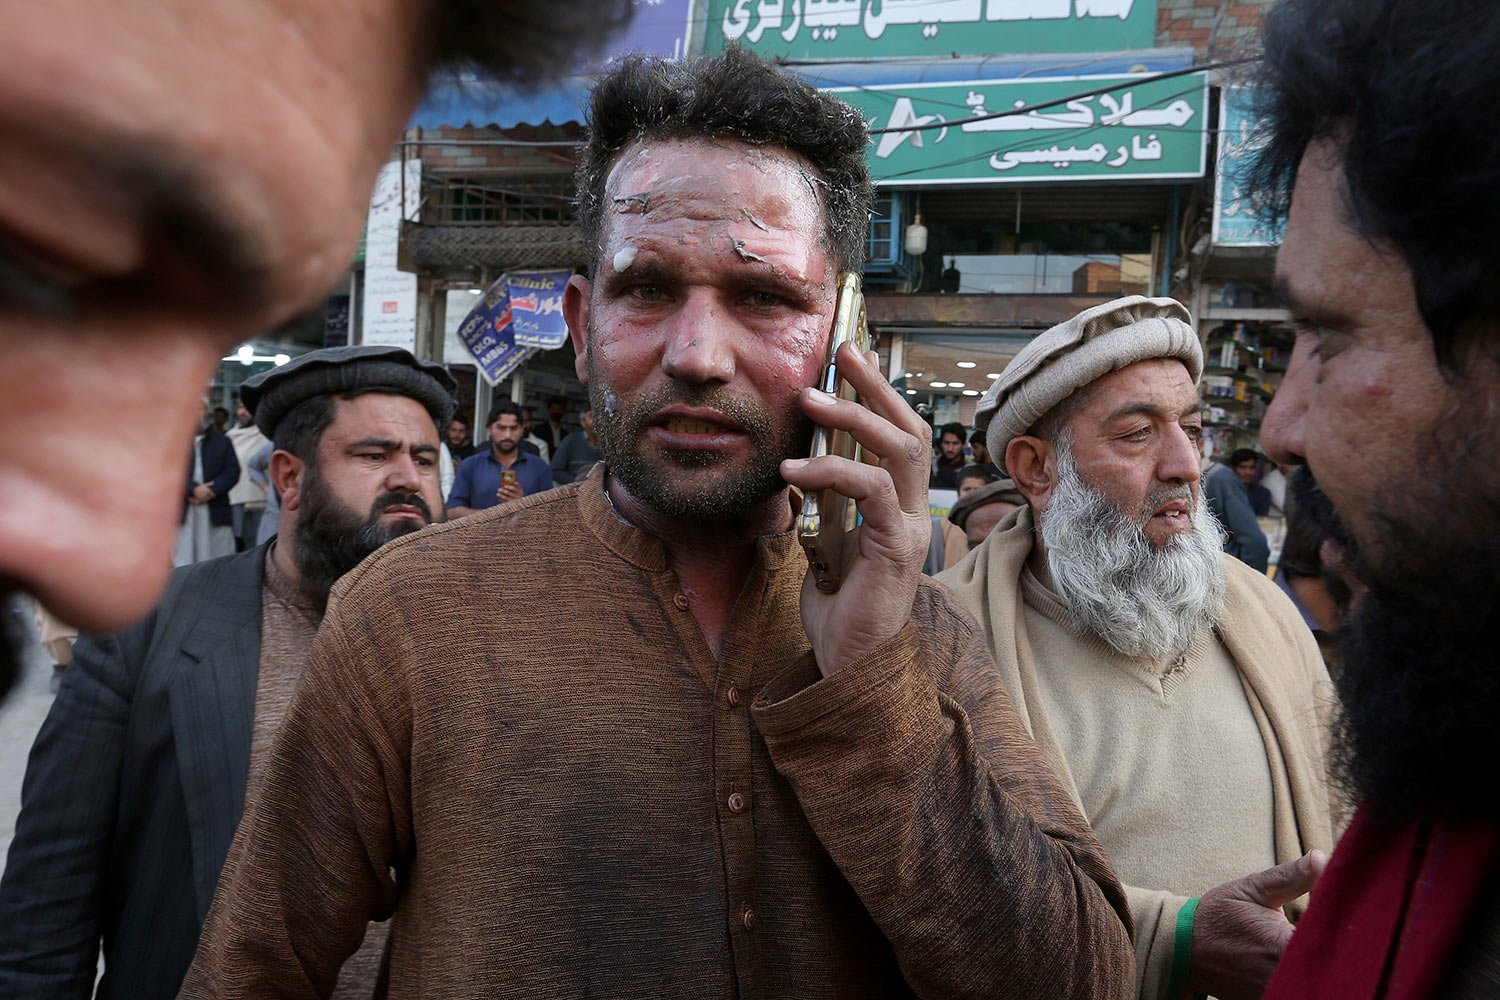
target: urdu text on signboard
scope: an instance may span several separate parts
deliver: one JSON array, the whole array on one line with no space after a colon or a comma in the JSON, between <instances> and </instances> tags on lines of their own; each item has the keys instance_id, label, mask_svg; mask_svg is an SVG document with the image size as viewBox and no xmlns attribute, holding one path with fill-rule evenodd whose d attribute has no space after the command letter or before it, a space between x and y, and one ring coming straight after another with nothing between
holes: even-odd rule
<instances>
[{"instance_id":1,"label":"urdu text on signboard","mask_svg":"<svg viewBox=\"0 0 1500 1000\"><path fill-rule=\"evenodd\" d=\"M888 130L873 137L869 157L872 178L881 185L1171 179L1202 177L1206 166L1208 75L1196 73L1168 79L1120 77L1077 77L933 84L907 84L828 89L860 110L872 128ZM1024 113L995 116L1021 108L1038 108Z\"/></svg>"},{"instance_id":2,"label":"urdu text on signboard","mask_svg":"<svg viewBox=\"0 0 1500 1000\"><path fill-rule=\"evenodd\" d=\"M705 52L712 55L735 43L761 56L794 59L844 60L877 57L1127 51L1155 46L1157 0L706 0Z\"/></svg>"}]
</instances>

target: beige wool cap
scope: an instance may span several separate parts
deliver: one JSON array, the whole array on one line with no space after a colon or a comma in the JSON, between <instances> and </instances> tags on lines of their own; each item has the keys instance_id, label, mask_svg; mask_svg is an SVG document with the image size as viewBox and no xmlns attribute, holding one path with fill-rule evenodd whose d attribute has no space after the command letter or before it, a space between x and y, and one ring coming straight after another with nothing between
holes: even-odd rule
<instances>
[{"instance_id":1,"label":"beige wool cap","mask_svg":"<svg viewBox=\"0 0 1500 1000\"><path fill-rule=\"evenodd\" d=\"M1203 353L1187 307L1174 299L1132 295L1093 307L1049 329L1027 344L986 391L976 409L976 427L987 428L987 444L991 455L1001 462L1009 441L1030 429L1039 419L1069 395L1106 374L1142 360L1173 357L1182 361L1196 385L1202 373Z\"/></svg>"}]
</instances>

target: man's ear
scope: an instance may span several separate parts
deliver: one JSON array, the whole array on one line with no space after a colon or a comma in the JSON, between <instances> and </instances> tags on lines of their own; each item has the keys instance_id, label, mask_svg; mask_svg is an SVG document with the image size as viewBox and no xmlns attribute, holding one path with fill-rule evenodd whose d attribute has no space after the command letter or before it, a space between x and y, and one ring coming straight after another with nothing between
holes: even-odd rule
<instances>
[{"instance_id":1,"label":"man's ear","mask_svg":"<svg viewBox=\"0 0 1500 1000\"><path fill-rule=\"evenodd\" d=\"M269 465L270 479L277 492L283 510L294 511L299 508L306 467L304 461L290 452L278 449L273 452Z\"/></svg>"},{"instance_id":2,"label":"man's ear","mask_svg":"<svg viewBox=\"0 0 1500 1000\"><path fill-rule=\"evenodd\" d=\"M1022 435L1014 438L1007 444L1004 457L1004 467L1036 512L1044 512L1056 483L1056 452L1051 442L1031 435Z\"/></svg>"},{"instance_id":3,"label":"man's ear","mask_svg":"<svg viewBox=\"0 0 1500 1000\"><path fill-rule=\"evenodd\" d=\"M589 308L592 287L590 280L580 275L573 275L564 291L563 313L569 329L570 336L575 352L575 368L578 379L584 385L588 385L588 330Z\"/></svg>"}]
</instances>

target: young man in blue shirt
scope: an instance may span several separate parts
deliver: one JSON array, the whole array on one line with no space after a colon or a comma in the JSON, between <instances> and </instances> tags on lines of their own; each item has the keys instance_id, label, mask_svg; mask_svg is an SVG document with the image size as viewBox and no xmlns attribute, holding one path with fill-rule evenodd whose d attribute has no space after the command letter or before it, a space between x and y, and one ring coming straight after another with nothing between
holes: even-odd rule
<instances>
[{"instance_id":1,"label":"young man in blue shirt","mask_svg":"<svg viewBox=\"0 0 1500 1000\"><path fill-rule=\"evenodd\" d=\"M487 423L491 444L489 448L464 460L458 469L446 504L450 518L462 517L532 493L551 489L554 483L548 463L519 447L525 432L526 415L520 405L510 400L501 400L492 405Z\"/></svg>"}]
</instances>

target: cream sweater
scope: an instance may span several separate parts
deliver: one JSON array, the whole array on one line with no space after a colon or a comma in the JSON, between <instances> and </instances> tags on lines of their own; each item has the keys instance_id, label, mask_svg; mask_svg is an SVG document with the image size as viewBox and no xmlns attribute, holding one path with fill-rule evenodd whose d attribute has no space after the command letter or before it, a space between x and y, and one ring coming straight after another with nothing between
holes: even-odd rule
<instances>
[{"instance_id":1,"label":"cream sweater","mask_svg":"<svg viewBox=\"0 0 1500 1000\"><path fill-rule=\"evenodd\" d=\"M1292 859L1313 848L1331 850L1334 839L1325 765L1326 722L1333 705L1331 687L1314 640L1284 595L1263 576L1226 557L1226 612L1217 630L1199 634L1182 669L1166 672L1121 656L1097 639L1076 637L1066 626L1066 609L1024 569L1033 538L1031 508L1023 507L1009 517L957 566L938 576L979 619L1009 690L1037 742L1088 817L1127 888L1135 923L1138 990L1142 998L1165 997L1174 961L1178 913L1186 900L1221 882Z\"/></svg>"}]
</instances>

